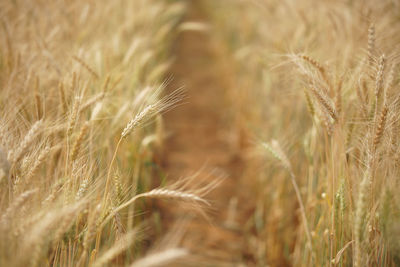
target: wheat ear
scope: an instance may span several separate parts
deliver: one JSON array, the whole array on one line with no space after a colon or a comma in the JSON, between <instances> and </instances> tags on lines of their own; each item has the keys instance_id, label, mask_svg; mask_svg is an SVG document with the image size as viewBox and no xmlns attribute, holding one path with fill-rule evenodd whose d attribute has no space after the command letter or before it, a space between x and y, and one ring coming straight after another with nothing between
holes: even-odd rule
<instances>
[{"instance_id":1,"label":"wheat ear","mask_svg":"<svg viewBox=\"0 0 400 267\"><path fill-rule=\"evenodd\" d=\"M66 99L64 88L64 86L63 82L59 82L58 89L60 97L60 101L62 108L62 110L64 114L66 113L68 109L68 105Z\"/></svg>"},{"instance_id":2,"label":"wheat ear","mask_svg":"<svg viewBox=\"0 0 400 267\"><path fill-rule=\"evenodd\" d=\"M376 150L378 146L381 141L385 128L387 118L388 110L388 105L387 107L386 103L382 109L377 126L375 132L375 134L373 142L373 151L377 151Z\"/></svg>"},{"instance_id":3,"label":"wheat ear","mask_svg":"<svg viewBox=\"0 0 400 267\"><path fill-rule=\"evenodd\" d=\"M1 220L0 218L0 222L4 227L4 225L8 225L12 214L13 213L18 209L22 207L30 197L38 191L38 189L34 189L26 191L16 198L12 203L6 210L2 215Z\"/></svg>"},{"instance_id":4,"label":"wheat ear","mask_svg":"<svg viewBox=\"0 0 400 267\"><path fill-rule=\"evenodd\" d=\"M15 151L10 151L8 157L9 161L14 164L15 163L21 159L21 158L25 153L27 148L33 143L34 139L37 135L41 129L42 124L43 126L43 122L44 121L40 120L34 123L20 144Z\"/></svg>"},{"instance_id":5,"label":"wheat ear","mask_svg":"<svg viewBox=\"0 0 400 267\"><path fill-rule=\"evenodd\" d=\"M73 147L71 155L71 160L72 162L75 161L77 157L83 140L87 132L89 125L89 123L87 122L85 122L81 129L81 130L73 146Z\"/></svg>"},{"instance_id":6,"label":"wheat ear","mask_svg":"<svg viewBox=\"0 0 400 267\"><path fill-rule=\"evenodd\" d=\"M134 229L120 238L119 241L110 248L105 252L94 262L93 266L96 267L104 266L113 259L128 248L129 248L134 241L137 233L137 230Z\"/></svg>"},{"instance_id":7,"label":"wheat ear","mask_svg":"<svg viewBox=\"0 0 400 267\"><path fill-rule=\"evenodd\" d=\"M171 248L173 249L169 249L159 252L150 254L141 259L140 259L133 263L130 267L153 267L167 264L187 256L188 252L184 249L176 248Z\"/></svg>"},{"instance_id":8,"label":"wheat ear","mask_svg":"<svg viewBox=\"0 0 400 267\"><path fill-rule=\"evenodd\" d=\"M315 87L312 87L311 90L318 102L322 108L322 110L326 113L334 120L338 119L337 118L337 113L329 98L319 90Z\"/></svg>"},{"instance_id":9,"label":"wheat ear","mask_svg":"<svg viewBox=\"0 0 400 267\"><path fill-rule=\"evenodd\" d=\"M375 44L375 25L372 23L371 23L368 29L368 45L367 49L368 51L368 55L369 65L372 66L374 62Z\"/></svg>"},{"instance_id":10,"label":"wheat ear","mask_svg":"<svg viewBox=\"0 0 400 267\"><path fill-rule=\"evenodd\" d=\"M99 79L99 75L95 72L93 68L92 68L80 58L76 56L72 56L73 59L79 63L91 74L97 79Z\"/></svg>"}]
</instances>

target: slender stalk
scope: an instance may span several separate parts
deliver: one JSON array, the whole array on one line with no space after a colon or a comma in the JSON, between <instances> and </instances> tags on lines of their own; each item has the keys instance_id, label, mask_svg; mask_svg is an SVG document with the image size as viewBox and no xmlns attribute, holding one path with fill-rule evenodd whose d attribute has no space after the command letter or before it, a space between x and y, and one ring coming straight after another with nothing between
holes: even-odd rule
<instances>
[{"instance_id":1,"label":"slender stalk","mask_svg":"<svg viewBox=\"0 0 400 267\"><path fill-rule=\"evenodd\" d=\"M308 221L307 220L304 206L298 186L296 181L296 177L292 171L289 171L291 182L294 188L295 192L300 208L302 218L308 241L309 246L311 251L312 257L313 262L314 260L314 251L312 243L312 240L310 232L308 225Z\"/></svg>"},{"instance_id":2,"label":"slender stalk","mask_svg":"<svg viewBox=\"0 0 400 267\"><path fill-rule=\"evenodd\" d=\"M115 149L112 159L110 163L108 171L107 176L106 182L105 189L103 197L103 206L105 203L107 195L110 185L111 177L112 167L117 155L118 150L120 145L122 141L122 137L120 137L120 138Z\"/></svg>"},{"instance_id":3,"label":"slender stalk","mask_svg":"<svg viewBox=\"0 0 400 267\"><path fill-rule=\"evenodd\" d=\"M113 164L116 158L119 147L122 141L122 137L120 137L120 138L115 149L112 159L110 163L107 175L106 183L103 197L102 206L100 207L104 208L107 200L107 197L110 185L111 177L111 173ZM96 238L96 243L95 248L97 252L99 250L101 237L102 231L102 227L99 227L98 232Z\"/></svg>"}]
</instances>

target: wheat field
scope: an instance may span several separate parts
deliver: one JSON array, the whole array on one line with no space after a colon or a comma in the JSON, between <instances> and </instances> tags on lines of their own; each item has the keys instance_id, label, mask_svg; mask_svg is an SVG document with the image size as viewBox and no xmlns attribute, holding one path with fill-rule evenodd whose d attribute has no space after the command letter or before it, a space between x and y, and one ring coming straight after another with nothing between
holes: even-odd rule
<instances>
[{"instance_id":1,"label":"wheat field","mask_svg":"<svg viewBox=\"0 0 400 267\"><path fill-rule=\"evenodd\" d=\"M0 266L356 266L396 266L400 265L400 172L400 75L399 60L400 2L396 0L218 0L81 0L3 0L0 4Z\"/></svg>"}]
</instances>

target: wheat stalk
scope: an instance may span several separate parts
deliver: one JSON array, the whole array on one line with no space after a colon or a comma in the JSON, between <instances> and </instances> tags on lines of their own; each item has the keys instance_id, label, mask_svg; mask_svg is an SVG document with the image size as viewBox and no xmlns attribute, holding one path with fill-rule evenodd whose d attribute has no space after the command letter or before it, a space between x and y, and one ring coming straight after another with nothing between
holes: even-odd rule
<instances>
[{"instance_id":1,"label":"wheat stalk","mask_svg":"<svg viewBox=\"0 0 400 267\"><path fill-rule=\"evenodd\" d=\"M365 172L359 188L358 196L356 204L356 208L354 224L355 248L354 266L357 267L364 266L361 264L362 254L362 250L361 245L363 240L363 236L364 228L363 228L365 217L367 211L368 189L371 182L372 177L371 170L368 168Z\"/></svg>"},{"instance_id":2,"label":"wheat stalk","mask_svg":"<svg viewBox=\"0 0 400 267\"><path fill-rule=\"evenodd\" d=\"M296 181L296 178L291 166L291 164L286 155L281 148L277 140L273 140L272 139L271 144L266 143L262 143L263 147L267 149L273 156L281 162L285 169L289 172L290 176L291 182L295 191L298 203L299 203L301 214L307 238L309 247L313 256L314 252L311 235L309 228L304 206L300 191Z\"/></svg>"}]
</instances>

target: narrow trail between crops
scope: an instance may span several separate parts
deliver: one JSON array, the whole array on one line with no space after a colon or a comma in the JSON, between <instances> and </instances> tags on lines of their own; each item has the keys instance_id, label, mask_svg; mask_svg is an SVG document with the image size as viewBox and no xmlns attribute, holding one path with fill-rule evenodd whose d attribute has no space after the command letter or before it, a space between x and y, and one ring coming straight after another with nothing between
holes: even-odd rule
<instances>
[{"instance_id":1,"label":"narrow trail between crops","mask_svg":"<svg viewBox=\"0 0 400 267\"><path fill-rule=\"evenodd\" d=\"M189 30L181 31L177 39L173 50L175 62L170 71L173 80L168 86L170 91L184 85L187 95L186 104L180 106L164 115L166 130L170 135L165 142L163 158L164 162L164 170L170 180L187 176L199 171L198 179L207 179L208 183L222 175L226 177L206 198L212 203L212 209L206 212L210 216L210 220L206 220L201 216L194 217L190 222L182 245L195 254L205 256L209 259L227 263L232 267L236 263L249 261L244 240L244 224L248 219L249 215L248 208L246 213L245 201L242 196L244 191L240 182L244 167L244 162L241 158L239 153L232 148L232 142L228 136L232 135L225 119L227 104L226 90L231 86L225 60L221 56L218 49L218 41L214 40L211 33L212 24L209 31ZM210 23L201 5L201 1L190 1L190 7L183 22L201 22ZM183 214L179 207L164 205L162 209L162 222L166 224L176 221L176 217Z\"/></svg>"}]
</instances>

